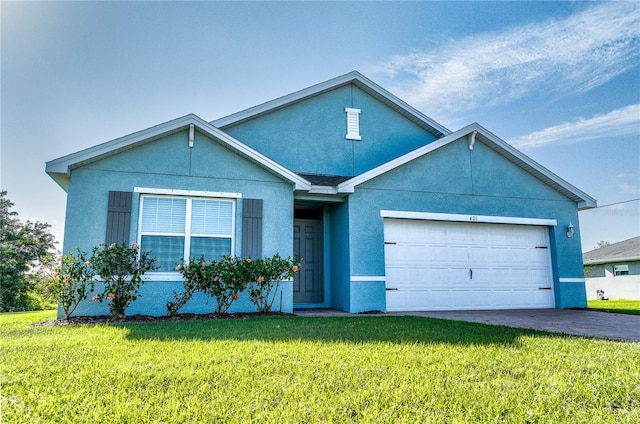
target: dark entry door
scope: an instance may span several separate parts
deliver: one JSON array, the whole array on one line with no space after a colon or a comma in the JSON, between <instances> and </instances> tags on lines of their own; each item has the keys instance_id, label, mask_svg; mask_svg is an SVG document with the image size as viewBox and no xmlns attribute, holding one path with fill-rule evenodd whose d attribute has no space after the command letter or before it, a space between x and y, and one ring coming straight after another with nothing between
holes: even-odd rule
<instances>
[{"instance_id":1,"label":"dark entry door","mask_svg":"<svg viewBox=\"0 0 640 424\"><path fill-rule=\"evenodd\" d=\"M303 216L306 218L298 218L294 219L294 254L298 255L301 259L301 264L300 271L294 277L293 292L295 304L323 303L323 294L322 270L323 266L322 259L322 226L321 215L319 212L316 219L314 214L306 212L299 213L296 209L296 216Z\"/></svg>"}]
</instances>

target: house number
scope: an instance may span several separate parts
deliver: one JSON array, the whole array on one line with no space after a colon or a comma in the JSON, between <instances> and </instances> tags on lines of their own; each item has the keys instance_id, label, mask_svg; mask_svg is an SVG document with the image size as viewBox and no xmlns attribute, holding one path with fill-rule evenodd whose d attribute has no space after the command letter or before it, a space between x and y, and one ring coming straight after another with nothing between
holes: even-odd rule
<instances>
[{"instance_id":1,"label":"house number","mask_svg":"<svg viewBox=\"0 0 640 424\"><path fill-rule=\"evenodd\" d=\"M470 221L472 222L476 222L478 221L478 217L475 215L471 215L469 218Z\"/></svg>"}]
</instances>

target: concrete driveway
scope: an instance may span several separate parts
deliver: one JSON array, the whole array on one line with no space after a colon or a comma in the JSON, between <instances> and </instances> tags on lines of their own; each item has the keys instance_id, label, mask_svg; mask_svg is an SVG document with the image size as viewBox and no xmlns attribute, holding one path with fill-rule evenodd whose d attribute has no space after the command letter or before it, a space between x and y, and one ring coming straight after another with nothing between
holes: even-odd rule
<instances>
[{"instance_id":1,"label":"concrete driveway","mask_svg":"<svg viewBox=\"0 0 640 424\"><path fill-rule=\"evenodd\" d=\"M486 324L532 329L567 334L633 342L640 342L640 315L617 314L597 311L562 309L534 309L530 310L500 310L478 311L444 311L422 312L398 312L388 313L388 315L405 315L420 316L481 323Z\"/></svg>"},{"instance_id":2,"label":"concrete driveway","mask_svg":"<svg viewBox=\"0 0 640 424\"><path fill-rule=\"evenodd\" d=\"M430 317L443 319L474 322L492 325L500 325L519 328L524 328L558 333L640 343L640 315L617 314L590 310L552 309L532 309L530 310L498 310L476 311L436 311L414 312L391 312L383 315L397 315ZM304 316L357 316L357 315L329 309L296 309L294 314Z\"/></svg>"}]
</instances>

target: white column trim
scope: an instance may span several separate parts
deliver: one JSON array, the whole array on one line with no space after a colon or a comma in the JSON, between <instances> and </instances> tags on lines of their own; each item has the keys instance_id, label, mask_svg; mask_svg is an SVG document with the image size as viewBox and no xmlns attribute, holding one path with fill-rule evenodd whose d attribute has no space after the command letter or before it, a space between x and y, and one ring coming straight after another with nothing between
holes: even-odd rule
<instances>
[{"instance_id":1,"label":"white column trim","mask_svg":"<svg viewBox=\"0 0 640 424\"><path fill-rule=\"evenodd\" d=\"M559 282L562 283L583 283L585 282L585 278L559 278Z\"/></svg>"},{"instance_id":2,"label":"white column trim","mask_svg":"<svg viewBox=\"0 0 640 424\"><path fill-rule=\"evenodd\" d=\"M349 281L356 282L384 282L386 281L386 277L384 276L351 276Z\"/></svg>"}]
</instances>

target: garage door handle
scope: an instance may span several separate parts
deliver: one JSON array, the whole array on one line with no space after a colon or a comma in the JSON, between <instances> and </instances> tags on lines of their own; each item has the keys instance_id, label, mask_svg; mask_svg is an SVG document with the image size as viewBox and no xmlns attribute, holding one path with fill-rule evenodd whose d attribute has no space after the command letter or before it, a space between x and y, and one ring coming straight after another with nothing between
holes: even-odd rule
<instances>
[{"instance_id":1,"label":"garage door handle","mask_svg":"<svg viewBox=\"0 0 640 424\"><path fill-rule=\"evenodd\" d=\"M538 290L551 290L551 287L539 287Z\"/></svg>"},{"instance_id":2,"label":"garage door handle","mask_svg":"<svg viewBox=\"0 0 640 424\"><path fill-rule=\"evenodd\" d=\"M473 272L471 268L469 271L470 275L470 278L472 281L473 277Z\"/></svg>"},{"instance_id":3,"label":"garage door handle","mask_svg":"<svg viewBox=\"0 0 640 424\"><path fill-rule=\"evenodd\" d=\"M397 288L387 288L384 290L389 291L396 291L399 289Z\"/></svg>"}]
</instances>

